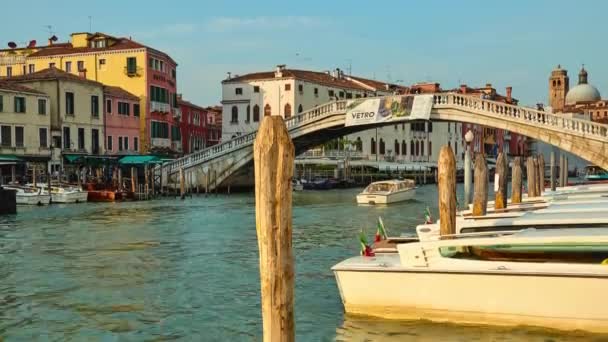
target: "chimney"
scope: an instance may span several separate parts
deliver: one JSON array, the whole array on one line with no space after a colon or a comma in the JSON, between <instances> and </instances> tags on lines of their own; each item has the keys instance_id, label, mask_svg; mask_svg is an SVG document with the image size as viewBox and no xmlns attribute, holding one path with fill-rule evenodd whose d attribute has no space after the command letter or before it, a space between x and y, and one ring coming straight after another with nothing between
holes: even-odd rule
<instances>
[{"instance_id":1,"label":"chimney","mask_svg":"<svg viewBox=\"0 0 608 342\"><path fill-rule=\"evenodd\" d=\"M231 79L231 72L227 72L227 78L228 80Z\"/></svg>"},{"instance_id":2,"label":"chimney","mask_svg":"<svg viewBox=\"0 0 608 342\"><path fill-rule=\"evenodd\" d=\"M275 76L276 78L280 78L283 77L283 72L285 69L286 65L284 64L280 64L276 66L275 72Z\"/></svg>"},{"instance_id":3,"label":"chimney","mask_svg":"<svg viewBox=\"0 0 608 342\"><path fill-rule=\"evenodd\" d=\"M340 78L340 70L341 69L337 68L333 71L333 78L338 79Z\"/></svg>"},{"instance_id":4,"label":"chimney","mask_svg":"<svg viewBox=\"0 0 608 342\"><path fill-rule=\"evenodd\" d=\"M177 94L177 99L180 100L182 100L182 94L180 93Z\"/></svg>"},{"instance_id":5,"label":"chimney","mask_svg":"<svg viewBox=\"0 0 608 342\"><path fill-rule=\"evenodd\" d=\"M460 91L462 94L466 94L467 92L467 86L466 84L462 84L461 86L460 84Z\"/></svg>"},{"instance_id":6,"label":"chimney","mask_svg":"<svg viewBox=\"0 0 608 342\"><path fill-rule=\"evenodd\" d=\"M511 102L512 98L512 88L511 86L507 86L506 89L506 93L507 101L510 102Z\"/></svg>"},{"instance_id":7,"label":"chimney","mask_svg":"<svg viewBox=\"0 0 608 342\"><path fill-rule=\"evenodd\" d=\"M492 84L490 83L486 83L485 87L488 89L491 89L492 88Z\"/></svg>"}]
</instances>

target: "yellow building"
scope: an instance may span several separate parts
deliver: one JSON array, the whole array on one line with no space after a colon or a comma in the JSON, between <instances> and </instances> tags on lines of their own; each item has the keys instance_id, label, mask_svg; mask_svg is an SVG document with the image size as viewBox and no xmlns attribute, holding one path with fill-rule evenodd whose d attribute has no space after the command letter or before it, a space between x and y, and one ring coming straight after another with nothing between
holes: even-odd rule
<instances>
[{"instance_id":1,"label":"yellow building","mask_svg":"<svg viewBox=\"0 0 608 342\"><path fill-rule=\"evenodd\" d=\"M170 146L171 137L157 139L152 134L150 127L162 123L170 126L179 120L180 114L176 99L176 63L171 57L164 53L127 38L114 37L103 33L84 33L71 33L71 41L67 43L56 43L56 37L51 38L47 46L36 46L33 42L27 47L17 47L0 51L0 77L13 77L33 73L37 71L53 67L106 85L118 86L139 97L142 110L140 118L140 151L145 152Z\"/></svg>"}]
</instances>

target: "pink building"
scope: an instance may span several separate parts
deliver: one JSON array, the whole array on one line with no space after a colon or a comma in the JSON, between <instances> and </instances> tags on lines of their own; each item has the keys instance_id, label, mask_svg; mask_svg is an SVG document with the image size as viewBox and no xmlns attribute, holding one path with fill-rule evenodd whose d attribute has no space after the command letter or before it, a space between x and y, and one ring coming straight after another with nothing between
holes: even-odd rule
<instances>
[{"instance_id":1,"label":"pink building","mask_svg":"<svg viewBox=\"0 0 608 342\"><path fill-rule=\"evenodd\" d=\"M138 154L140 146L139 145L140 113L141 109L139 103L140 99L135 95L119 87L109 86L104 86L104 121L105 149L107 154L114 155Z\"/></svg>"}]
</instances>

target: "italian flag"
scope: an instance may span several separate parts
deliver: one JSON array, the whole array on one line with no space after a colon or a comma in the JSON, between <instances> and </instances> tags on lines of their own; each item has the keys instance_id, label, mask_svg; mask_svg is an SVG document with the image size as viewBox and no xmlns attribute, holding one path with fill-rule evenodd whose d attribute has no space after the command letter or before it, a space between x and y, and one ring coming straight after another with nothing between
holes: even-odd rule
<instances>
[{"instance_id":1,"label":"italian flag","mask_svg":"<svg viewBox=\"0 0 608 342\"><path fill-rule=\"evenodd\" d=\"M361 255L364 256L375 256L375 254L369 245L363 231L360 231L359 238L360 243L361 247Z\"/></svg>"},{"instance_id":2,"label":"italian flag","mask_svg":"<svg viewBox=\"0 0 608 342\"><path fill-rule=\"evenodd\" d=\"M378 216L377 229L375 237L375 242L377 242L388 239L387 238L387 234L382 220L380 216L379 218Z\"/></svg>"},{"instance_id":3,"label":"italian flag","mask_svg":"<svg viewBox=\"0 0 608 342\"><path fill-rule=\"evenodd\" d=\"M430 211L428 205L425 210L424 217L425 215L425 224L431 224L433 223Z\"/></svg>"}]
</instances>

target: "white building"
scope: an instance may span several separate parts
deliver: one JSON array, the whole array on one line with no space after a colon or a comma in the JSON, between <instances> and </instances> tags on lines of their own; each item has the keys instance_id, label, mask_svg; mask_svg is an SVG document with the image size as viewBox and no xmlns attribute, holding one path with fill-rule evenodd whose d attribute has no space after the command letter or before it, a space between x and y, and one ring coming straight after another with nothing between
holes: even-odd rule
<instances>
[{"instance_id":1,"label":"white building","mask_svg":"<svg viewBox=\"0 0 608 342\"><path fill-rule=\"evenodd\" d=\"M346 99L408 93L415 89L419 91L421 87L415 86L410 88L344 74L340 69L324 72L288 69L283 65L278 65L275 71L257 72L239 76L230 76L222 82L222 103L223 107L222 126L222 140L227 140L242 134L257 130L263 115L280 115L286 118L336 99ZM462 160L462 140L461 123L405 122L368 130L348 136L348 140L355 143L353 147L358 149L365 158L372 160L390 160L414 162L436 162L440 147L449 144L455 149L457 160Z\"/></svg>"}]
</instances>

